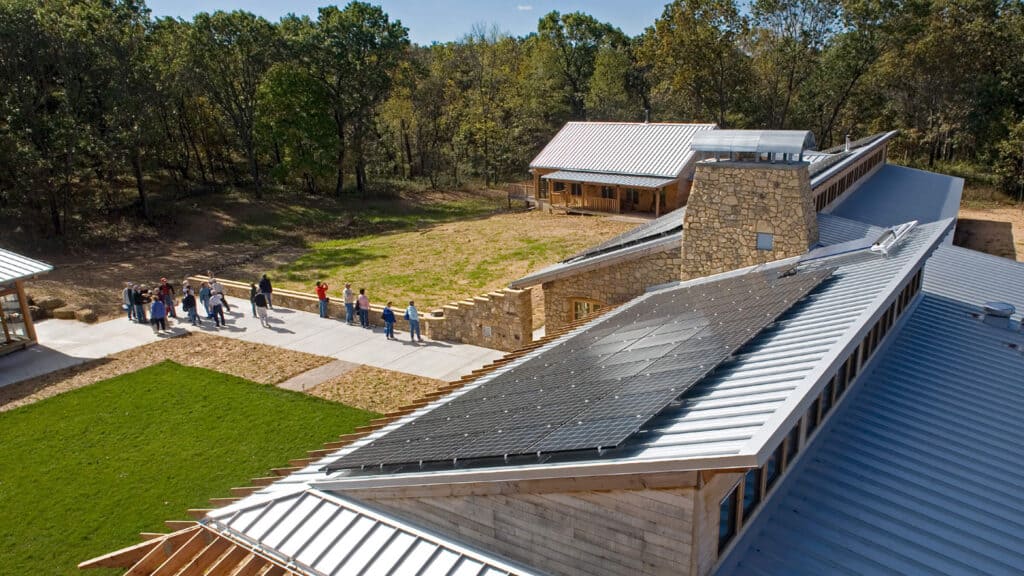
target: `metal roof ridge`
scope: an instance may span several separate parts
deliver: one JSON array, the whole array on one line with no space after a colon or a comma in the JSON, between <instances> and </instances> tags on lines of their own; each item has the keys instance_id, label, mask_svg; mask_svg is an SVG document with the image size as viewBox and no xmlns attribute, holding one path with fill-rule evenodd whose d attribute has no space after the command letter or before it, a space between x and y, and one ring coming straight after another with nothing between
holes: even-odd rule
<instances>
[{"instance_id":1,"label":"metal roof ridge","mask_svg":"<svg viewBox=\"0 0 1024 576\"><path fill-rule=\"evenodd\" d=\"M834 365L845 357L847 350L856 348L861 338L860 333L868 329L885 312L885 304L894 297L899 286L917 269L923 267L928 258L940 244L945 234L952 227L953 219L948 219L928 225L916 226L916 230L933 228L927 245L920 250L920 254L901 268L899 273L893 275L879 294L861 313L859 318L830 349L835 351L816 363L815 367L801 380L796 389L772 414L761 427L741 448L741 453L758 455L758 462L768 457L776 441L782 438L775 438L788 431L796 416L802 416L804 408L813 401L814 393L824 385L822 377L832 371ZM880 254L878 258L889 258ZM830 258L823 258L824 263Z\"/></svg>"},{"instance_id":2,"label":"metal roof ridge","mask_svg":"<svg viewBox=\"0 0 1024 576\"><path fill-rule=\"evenodd\" d=\"M616 263L624 259L652 252L657 252L664 248L670 249L674 246L679 246L682 232L678 231L667 235L641 241L635 244L590 257L570 262L558 263L509 283L509 288L527 287L563 277L568 273L584 272L589 270L593 267L597 268Z\"/></svg>"},{"instance_id":3,"label":"metal roof ridge","mask_svg":"<svg viewBox=\"0 0 1024 576\"><path fill-rule=\"evenodd\" d=\"M820 173L815 175L811 178L810 185L813 190L833 176L844 169L850 164L860 159L870 151L874 150L883 143L887 142L897 135L898 131L893 130L885 133L871 142L861 147L850 151L850 155L836 163Z\"/></svg>"}]
</instances>

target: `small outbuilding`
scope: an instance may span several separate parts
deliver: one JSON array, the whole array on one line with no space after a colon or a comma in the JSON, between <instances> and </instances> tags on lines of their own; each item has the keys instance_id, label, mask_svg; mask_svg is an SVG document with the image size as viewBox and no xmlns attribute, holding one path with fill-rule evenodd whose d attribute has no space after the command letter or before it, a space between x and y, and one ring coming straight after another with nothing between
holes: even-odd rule
<instances>
[{"instance_id":1,"label":"small outbuilding","mask_svg":"<svg viewBox=\"0 0 1024 576\"><path fill-rule=\"evenodd\" d=\"M37 339L30 312L28 299L24 287L24 281L53 270L51 265L0 248L0 313L0 355L35 344Z\"/></svg>"},{"instance_id":2,"label":"small outbuilding","mask_svg":"<svg viewBox=\"0 0 1024 576\"><path fill-rule=\"evenodd\" d=\"M569 212L632 213L647 213L659 216L686 204L692 182L695 158L691 143L697 134L717 129L715 124L645 123L610 122L568 122L530 163L530 171L533 175L535 197L552 208Z\"/></svg>"}]
</instances>

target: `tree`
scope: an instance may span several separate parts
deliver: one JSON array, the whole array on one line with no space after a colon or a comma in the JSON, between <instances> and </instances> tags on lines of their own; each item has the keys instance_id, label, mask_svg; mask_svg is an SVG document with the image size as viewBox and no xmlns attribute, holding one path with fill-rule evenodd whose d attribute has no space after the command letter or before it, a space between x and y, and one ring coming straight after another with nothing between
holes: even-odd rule
<instances>
[{"instance_id":1,"label":"tree","mask_svg":"<svg viewBox=\"0 0 1024 576\"><path fill-rule=\"evenodd\" d=\"M567 98L574 118L587 119L586 98L589 91L589 84L594 71L598 53L602 47L621 47L627 43L627 37L618 29L581 12L575 12L562 15L556 11L552 11L540 19L538 26L538 36L549 57L552 67L563 80Z\"/></svg>"},{"instance_id":2,"label":"tree","mask_svg":"<svg viewBox=\"0 0 1024 576\"><path fill-rule=\"evenodd\" d=\"M206 93L229 122L245 156L257 195L261 194L262 182L255 129L256 123L257 93L263 77L279 57L279 38L275 27L261 17L242 11L225 12L219 11L212 14L200 13L194 17L189 52L196 80L200 83Z\"/></svg>"},{"instance_id":3,"label":"tree","mask_svg":"<svg viewBox=\"0 0 1024 576\"><path fill-rule=\"evenodd\" d=\"M386 98L392 84L392 75L409 44L406 30L399 21L392 22L382 8L354 0L342 10L332 6L321 8L316 25L309 33L300 37L297 53L311 75L320 85L326 96L337 139L335 193L342 193L347 132L352 134L357 190L364 193L366 184L365 145L372 128L374 108Z\"/></svg>"},{"instance_id":4,"label":"tree","mask_svg":"<svg viewBox=\"0 0 1024 576\"><path fill-rule=\"evenodd\" d=\"M666 6L662 15L642 36L638 58L642 67L647 70L653 106L659 113L673 119L695 121L713 120L723 127L731 125L739 119L742 102L749 90L750 72L748 58L739 48L738 43L747 32L747 23L733 0L676 0Z\"/></svg>"}]
</instances>

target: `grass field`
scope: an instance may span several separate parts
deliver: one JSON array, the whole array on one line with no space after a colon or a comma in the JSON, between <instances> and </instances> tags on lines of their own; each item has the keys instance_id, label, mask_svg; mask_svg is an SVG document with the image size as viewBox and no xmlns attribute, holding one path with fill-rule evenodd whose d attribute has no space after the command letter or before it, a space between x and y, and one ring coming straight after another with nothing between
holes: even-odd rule
<instances>
[{"instance_id":1,"label":"grass field","mask_svg":"<svg viewBox=\"0 0 1024 576\"><path fill-rule=\"evenodd\" d=\"M139 531L164 531L165 519L185 519L188 508L207 507L209 497L227 496L230 487L245 485L249 480L369 421L375 414L211 371L167 362L79 389L0 415L0 442L4 453L0 463L0 574L79 574L76 563L139 542ZM112 571L89 571L93 574L116 573Z\"/></svg>"},{"instance_id":2,"label":"grass field","mask_svg":"<svg viewBox=\"0 0 1024 576\"><path fill-rule=\"evenodd\" d=\"M317 279L327 281L336 296L346 281L352 282L354 289L366 288L372 302L383 304L389 298L402 305L411 298L423 310L504 287L513 280L636 226L635 222L616 221L606 218L529 212L525 213L503 213L426 226L393 233L314 242L307 253L276 271L277 284L290 289L311 292Z\"/></svg>"}]
</instances>

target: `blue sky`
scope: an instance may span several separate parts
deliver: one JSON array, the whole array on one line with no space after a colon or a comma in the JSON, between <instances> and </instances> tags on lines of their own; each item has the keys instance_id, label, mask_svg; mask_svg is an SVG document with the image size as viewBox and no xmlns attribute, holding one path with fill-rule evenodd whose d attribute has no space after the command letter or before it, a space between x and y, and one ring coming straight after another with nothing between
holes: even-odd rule
<instances>
[{"instance_id":1,"label":"blue sky","mask_svg":"<svg viewBox=\"0 0 1024 576\"><path fill-rule=\"evenodd\" d=\"M632 36L639 34L660 15L667 0L510 0L419 0L371 0L369 2L381 5L391 18L400 20L409 31L410 39L419 44L428 44L434 41L442 42L461 39L477 24L484 24L488 29L495 23L499 30L518 36L534 31L539 18L552 10L563 12L583 11L602 21L608 22ZM332 3L324 0L149 0L148 5L155 16L170 16L188 19L197 12L240 9L256 13L274 22L287 13L315 15L318 7ZM334 3L342 7L348 1L342 0Z\"/></svg>"}]
</instances>

